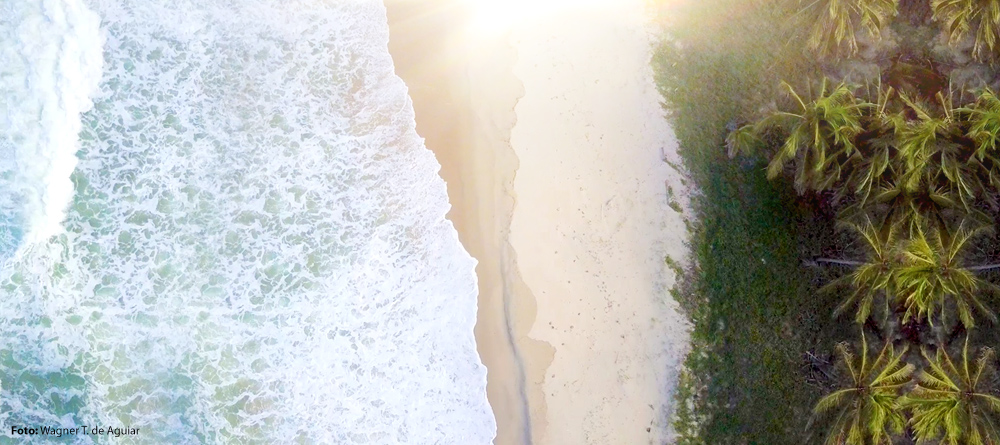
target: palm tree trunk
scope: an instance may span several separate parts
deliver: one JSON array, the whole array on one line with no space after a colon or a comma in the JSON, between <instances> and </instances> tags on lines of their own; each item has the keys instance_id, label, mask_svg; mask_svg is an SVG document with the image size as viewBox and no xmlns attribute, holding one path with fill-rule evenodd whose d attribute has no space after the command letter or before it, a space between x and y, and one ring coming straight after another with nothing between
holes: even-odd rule
<instances>
[{"instance_id":1,"label":"palm tree trunk","mask_svg":"<svg viewBox=\"0 0 1000 445\"><path fill-rule=\"evenodd\" d=\"M857 261L843 260L824 258L816 258L814 262L822 263L826 263L847 266L851 266L855 267L863 265L865 263ZM997 266L1000 267L1000 265Z\"/></svg>"},{"instance_id":2,"label":"palm tree trunk","mask_svg":"<svg viewBox=\"0 0 1000 445\"><path fill-rule=\"evenodd\" d=\"M986 265L974 266L968 268L967 270L972 271L982 271L1000 268L1000 264L990 264Z\"/></svg>"}]
</instances>

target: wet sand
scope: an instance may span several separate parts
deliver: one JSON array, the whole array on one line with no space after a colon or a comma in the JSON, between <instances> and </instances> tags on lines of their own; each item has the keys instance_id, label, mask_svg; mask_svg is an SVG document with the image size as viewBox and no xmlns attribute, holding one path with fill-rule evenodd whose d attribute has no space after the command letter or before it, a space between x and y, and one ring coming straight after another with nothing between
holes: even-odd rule
<instances>
[{"instance_id":1,"label":"wet sand","mask_svg":"<svg viewBox=\"0 0 1000 445\"><path fill-rule=\"evenodd\" d=\"M487 394L498 423L497 444L554 444L663 443L668 440L672 393L687 344L687 326L667 292L675 277L663 261L667 254L682 263L686 254L683 217L669 205L687 206L681 174L663 162L664 157L676 159L676 143L660 109L648 62L650 52L643 0L591 0L538 6L519 19L485 31L474 4L461 0L386 0L391 33L390 48L398 73L408 85L416 113L417 130L440 161L453 208L449 214L466 249L478 260L479 310L476 337L480 354L488 370Z\"/></svg>"}]
</instances>

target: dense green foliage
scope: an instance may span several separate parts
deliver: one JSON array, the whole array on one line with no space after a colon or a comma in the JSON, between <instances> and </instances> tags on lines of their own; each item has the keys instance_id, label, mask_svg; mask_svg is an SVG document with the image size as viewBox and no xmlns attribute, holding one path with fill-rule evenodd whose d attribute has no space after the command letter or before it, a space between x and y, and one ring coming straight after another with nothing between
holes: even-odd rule
<instances>
[{"instance_id":1,"label":"dense green foliage","mask_svg":"<svg viewBox=\"0 0 1000 445\"><path fill-rule=\"evenodd\" d=\"M995 415L1000 413L1000 398L984 392L985 383L992 370L993 349L984 348L976 360L971 362L969 355L969 344L967 340L961 354L961 360L956 364L945 350L939 349L933 358L924 351L924 357L928 366L920 375L918 384L902 403L913 411L913 429L917 440L941 439L944 445L983 445L1000 443L1000 426Z\"/></svg>"},{"instance_id":2,"label":"dense green foliage","mask_svg":"<svg viewBox=\"0 0 1000 445\"><path fill-rule=\"evenodd\" d=\"M665 37L654 59L657 81L681 144L681 153L700 193L696 201L695 262L677 296L694 323L693 347L678 393L679 406L675 422L682 444L761 443L892 444L899 440L956 444L996 443L1000 438L1000 400L989 393L997 386L980 379L997 365L988 349L970 366L968 343L983 326L993 327L1000 289L988 277L999 267L983 252L996 244L993 227L1000 212L1000 101L984 81L969 90L970 71L996 76L994 53L1000 49L1000 2L859 0L769 1L708 0L673 5ZM968 331L960 367L952 361L954 337ZM945 50L920 37L939 32L953 47ZM870 356L866 331L878 338L881 352ZM832 367L833 348L843 359Z\"/></svg>"},{"instance_id":3,"label":"dense green foliage","mask_svg":"<svg viewBox=\"0 0 1000 445\"><path fill-rule=\"evenodd\" d=\"M877 38L890 19L897 14L897 0L817 0L806 3L799 13L807 16L811 24L808 45L811 49L822 55L828 55L840 53L853 55L858 52L859 34L865 32Z\"/></svg>"},{"instance_id":4,"label":"dense green foliage","mask_svg":"<svg viewBox=\"0 0 1000 445\"><path fill-rule=\"evenodd\" d=\"M796 374L802 348L808 344L811 330L806 328L807 320L797 318L802 314L814 312L817 300L808 299L808 284L799 272L795 216L783 205L792 195L788 189L783 190L766 181L757 164L748 168L718 168L710 184L703 185L702 191L714 201L699 210L703 221L713 221L702 226L696 253L702 277L695 293L707 299L698 305L693 340L706 355L691 355L688 365L699 377L712 376L701 404L716 413L710 420L705 433L706 443L725 443L728 438L744 437L762 443L770 442L769 438L785 436L803 428L806 420L802 407L809 407L820 392L804 387L804 378ZM799 424L790 424L787 419L800 419Z\"/></svg>"},{"instance_id":5,"label":"dense green foliage","mask_svg":"<svg viewBox=\"0 0 1000 445\"><path fill-rule=\"evenodd\" d=\"M979 60L996 60L996 51L1000 49L1000 2L993 0L933 0L932 4L935 19L941 21L944 25L952 44L959 43L971 34L973 39L972 55Z\"/></svg>"},{"instance_id":6,"label":"dense green foliage","mask_svg":"<svg viewBox=\"0 0 1000 445\"><path fill-rule=\"evenodd\" d=\"M891 436L902 432L905 424L902 405L899 401L899 390L909 382L915 366L904 362L905 349L896 354L891 342L887 342L876 356L869 356L867 339L862 335L862 349L859 357L855 357L847 343L841 343L837 347L850 376L845 387L836 390L821 399L813 410L818 414L833 412L834 417L826 443L831 445L845 443L854 445L877 444L891 444Z\"/></svg>"},{"instance_id":7,"label":"dense green foliage","mask_svg":"<svg viewBox=\"0 0 1000 445\"><path fill-rule=\"evenodd\" d=\"M701 194L694 202L698 225L691 241L698 266L697 278L687 281L692 288L678 293L682 305L693 318L695 351L687 360L686 384L678 391L690 394L677 414L692 421L678 424L679 433L692 428L677 443L723 444L727 443L800 444L812 406L822 393L821 389L807 384L800 372L802 353L821 337L826 316L813 318L809 314L830 313L836 300L812 298L812 277L801 272L799 243L810 235L799 230L813 215L795 205L795 192L789 186L767 181L765 174L766 161L762 159L733 162L725 154L726 127L741 115L749 115L758 105L756 98L770 97L779 88L781 77L815 72L815 66L807 60L786 56L799 50L790 45L790 35L768 25L795 11L767 9L768 1L716 0L688 5L676 35L685 45L683 50L669 43L659 48L654 61L661 91L669 102L686 167ZM726 23L717 21L717 12L724 11ZM706 419L700 426L695 419Z\"/></svg>"}]
</instances>

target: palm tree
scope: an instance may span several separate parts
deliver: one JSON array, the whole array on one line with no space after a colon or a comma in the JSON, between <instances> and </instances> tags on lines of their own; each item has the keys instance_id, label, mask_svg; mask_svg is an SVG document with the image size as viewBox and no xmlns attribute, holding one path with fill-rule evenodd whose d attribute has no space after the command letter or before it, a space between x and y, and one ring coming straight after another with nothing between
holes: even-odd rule
<instances>
[{"instance_id":1,"label":"palm tree","mask_svg":"<svg viewBox=\"0 0 1000 445\"><path fill-rule=\"evenodd\" d=\"M749 155L753 153L756 147L762 144L758 134L763 130L763 124L759 123L745 125L729 133L726 138L727 152L729 158L733 158L738 155Z\"/></svg>"},{"instance_id":2,"label":"palm tree","mask_svg":"<svg viewBox=\"0 0 1000 445\"><path fill-rule=\"evenodd\" d=\"M849 173L849 177L846 182L850 187L845 187L844 192L853 191L857 199L855 206L860 209L867 205L869 198L886 183L884 177L887 172L892 172L896 152L895 127L896 123L888 116L875 114L869 121L869 128L865 128L866 138L859 143L859 153L863 153L860 161Z\"/></svg>"},{"instance_id":3,"label":"palm tree","mask_svg":"<svg viewBox=\"0 0 1000 445\"><path fill-rule=\"evenodd\" d=\"M983 348L975 362L969 363L969 342L967 336L959 367L941 347L932 359L925 350L922 353L927 362L927 368L919 374L917 386L900 403L912 411L911 424L916 437L921 443L940 439L940 444L955 445L1000 445L1000 433L998 419L1000 412L1000 399L988 393L982 387L992 369L993 349Z\"/></svg>"},{"instance_id":4,"label":"palm tree","mask_svg":"<svg viewBox=\"0 0 1000 445\"><path fill-rule=\"evenodd\" d=\"M820 258L816 261L854 266L853 272L823 287L822 292L837 288L849 283L854 292L836 309L834 315L838 315L850 308L856 307L855 322L864 323L870 316L874 301L878 296L893 295L894 275L898 267L896 247L899 241L899 225L889 223L883 224L881 229L875 227L870 218L866 214L860 224L844 220L840 224L856 231L870 251L866 262L840 261Z\"/></svg>"},{"instance_id":5,"label":"palm tree","mask_svg":"<svg viewBox=\"0 0 1000 445\"><path fill-rule=\"evenodd\" d=\"M952 44L956 43L971 33L974 37L972 54L975 59L981 61L990 61L995 60L995 52L1000 49L1000 3L995 0L932 0L932 6L934 19L942 22Z\"/></svg>"},{"instance_id":6,"label":"palm tree","mask_svg":"<svg viewBox=\"0 0 1000 445\"><path fill-rule=\"evenodd\" d=\"M947 149L952 148L951 140L962 136L955 116L955 112L943 95L938 95L944 116L940 117L932 116L927 107L911 100L901 93L900 97L915 115L917 119L906 121L899 126L897 146L901 169L898 173L904 187L910 191L916 191L923 187L936 184L939 180L938 175L942 172L950 182L954 182L949 172L953 164L948 161L954 158L954 154Z\"/></svg>"},{"instance_id":7,"label":"palm tree","mask_svg":"<svg viewBox=\"0 0 1000 445\"><path fill-rule=\"evenodd\" d=\"M974 152L963 160L967 170L973 172L971 180L976 193L988 199L996 205L995 199L991 199L996 190L1000 188L1000 159L997 155L998 143L1000 143L1000 99L991 89L986 88L980 94L975 103L956 111L964 116L968 126L965 136L974 142ZM987 184L993 187L993 190L987 190Z\"/></svg>"},{"instance_id":8,"label":"palm tree","mask_svg":"<svg viewBox=\"0 0 1000 445\"><path fill-rule=\"evenodd\" d=\"M760 145L760 136L770 129L777 128L784 134L784 141L767 168L768 179L774 179L789 161L796 160L795 186L799 191L828 189L840 178L843 165L857 152L853 138L862 130L861 122L862 111L871 105L858 100L844 83L828 91L825 78L820 87L820 92L815 100L807 102L787 83L783 83L797 103L800 109L798 113L778 111L756 123L743 126L726 137L730 156L751 151L754 146Z\"/></svg>"},{"instance_id":9,"label":"palm tree","mask_svg":"<svg viewBox=\"0 0 1000 445\"><path fill-rule=\"evenodd\" d=\"M894 211L907 216L918 214L931 217L943 226L942 212L946 209L953 208L960 204L965 212L975 219L989 220L974 204L975 199L989 195L982 177L987 170L986 164L993 165L990 150L983 148L981 157L977 157L970 148L975 146L966 128L970 126L969 120L981 116L980 109L953 108L950 100L938 92L939 108L942 112L942 117L933 117L926 106L912 101L904 95L899 96L917 119L898 119L896 143L898 150L892 166L894 179L886 182L877 198L884 202L892 201ZM979 139L987 140L986 136L980 134Z\"/></svg>"},{"instance_id":10,"label":"palm tree","mask_svg":"<svg viewBox=\"0 0 1000 445\"><path fill-rule=\"evenodd\" d=\"M968 107L959 109L969 115L970 128L968 134L976 143L976 156L981 159L997 149L997 145L1000 140L1000 99L990 88L986 88L980 94L975 103Z\"/></svg>"},{"instance_id":11,"label":"palm tree","mask_svg":"<svg viewBox=\"0 0 1000 445\"><path fill-rule=\"evenodd\" d=\"M949 188L934 184L928 184L923 188L912 190L905 184L905 180L895 179L887 181L879 187L873 201L887 205L888 209L887 219L911 232L916 230L921 221L933 221L940 226L945 224L944 210L956 207L956 202Z\"/></svg>"},{"instance_id":12,"label":"palm tree","mask_svg":"<svg viewBox=\"0 0 1000 445\"><path fill-rule=\"evenodd\" d=\"M907 349L896 353L890 341L886 343L875 359L869 357L866 338L862 333L862 349L860 358L854 357L846 343L842 343L837 346L851 380L847 386L823 397L814 408L814 415L836 410L826 441L827 445L850 445L891 444L891 435L901 433L906 423L899 400L899 392L910 380L915 367L902 361Z\"/></svg>"},{"instance_id":13,"label":"palm tree","mask_svg":"<svg viewBox=\"0 0 1000 445\"><path fill-rule=\"evenodd\" d=\"M973 308L995 321L996 317L980 300L978 294L984 290L992 290L994 286L975 276L972 270L962 267L960 254L972 238L989 229L983 226L970 228L964 220L953 234L940 227L924 227L920 224L902 248L903 263L895 275L895 286L898 291L897 297L905 309L903 323L913 318L927 320L933 325L932 313L939 311L943 320L946 303L951 301L955 303L960 320L966 328L974 327Z\"/></svg>"},{"instance_id":14,"label":"palm tree","mask_svg":"<svg viewBox=\"0 0 1000 445\"><path fill-rule=\"evenodd\" d=\"M898 0L812 0L803 8L804 16L812 26L807 45L822 56L834 54L846 48L847 55L852 55L858 52L857 27L862 28L878 40L881 36L881 31L891 18L897 14Z\"/></svg>"},{"instance_id":15,"label":"palm tree","mask_svg":"<svg viewBox=\"0 0 1000 445\"><path fill-rule=\"evenodd\" d=\"M855 157L856 161L847 172L848 176L838 195L841 198L852 191L857 199L844 213L858 213L865 208L869 199L886 181L885 175L894 171L897 129L905 122L901 113L889 112L889 105L896 91L891 87L883 91L880 85L877 92L878 101L868 106L870 112L863 115L862 124L862 132L856 137L856 144L859 150Z\"/></svg>"}]
</instances>

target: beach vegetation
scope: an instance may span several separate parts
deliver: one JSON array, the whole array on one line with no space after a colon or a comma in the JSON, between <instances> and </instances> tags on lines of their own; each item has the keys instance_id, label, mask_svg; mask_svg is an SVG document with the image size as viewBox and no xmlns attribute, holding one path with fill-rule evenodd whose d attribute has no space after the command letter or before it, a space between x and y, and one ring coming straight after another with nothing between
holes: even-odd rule
<instances>
[{"instance_id":1,"label":"beach vegetation","mask_svg":"<svg viewBox=\"0 0 1000 445\"><path fill-rule=\"evenodd\" d=\"M951 44L956 45L971 37L973 41L971 51L972 56L979 61L995 62L997 53L1000 49L1000 2L993 0L932 0L933 19L940 22Z\"/></svg>"},{"instance_id":2,"label":"beach vegetation","mask_svg":"<svg viewBox=\"0 0 1000 445\"><path fill-rule=\"evenodd\" d=\"M860 33L866 33L869 38L880 39L882 30L897 13L898 0L814 0L806 3L799 13L808 17L812 25L808 40L808 47L823 56L842 54L852 55L858 53Z\"/></svg>"},{"instance_id":3,"label":"beach vegetation","mask_svg":"<svg viewBox=\"0 0 1000 445\"><path fill-rule=\"evenodd\" d=\"M862 346L859 357L853 354L848 343L837 344L837 349L849 377L844 387L836 390L820 399L814 409L815 414L832 414L834 420L829 430L825 444L865 445L870 444L891 444L891 437L902 432L906 423L902 406L899 401L901 391L910 381L914 366L903 361L907 349L896 352L891 342L886 342L878 354L870 357L867 339L862 335Z\"/></svg>"},{"instance_id":4,"label":"beach vegetation","mask_svg":"<svg viewBox=\"0 0 1000 445\"><path fill-rule=\"evenodd\" d=\"M894 295L895 277L898 270L898 257L895 247L900 236L898 224L886 224L876 227L867 215L862 222L858 223L843 220L842 225L851 229L862 239L868 250L867 260L860 262L821 258L817 258L816 261L853 267L853 271L831 282L819 290L822 294L844 288L850 289L847 296L833 314L837 317L854 307L856 315L854 318L857 323L865 323L871 317L873 306L878 299L884 302L888 314L889 295Z\"/></svg>"},{"instance_id":5,"label":"beach vegetation","mask_svg":"<svg viewBox=\"0 0 1000 445\"><path fill-rule=\"evenodd\" d=\"M896 275L897 299L903 308L902 322L906 324L911 318L926 319L933 325L935 313L939 312L938 318L945 320L947 303L953 303L959 319L966 329L975 327L974 310L996 322L996 316L982 301L979 295L983 289L996 287L979 278L969 269L961 266L960 254L976 234L987 227L972 229L965 227L964 223L952 232L938 228L917 228L902 248L903 263Z\"/></svg>"},{"instance_id":6,"label":"beach vegetation","mask_svg":"<svg viewBox=\"0 0 1000 445\"><path fill-rule=\"evenodd\" d=\"M936 441L941 444L956 445L984 445L1000 443L1000 423L997 418L1000 413L1000 398L990 393L987 383L995 367L993 349L983 347L973 362L969 355L969 342L967 338L957 364L944 349L939 349L933 356L924 350L922 354L926 362L926 367L919 375L916 386L903 398L902 405L913 412L910 422L916 439L921 442Z\"/></svg>"},{"instance_id":7,"label":"beach vegetation","mask_svg":"<svg viewBox=\"0 0 1000 445\"><path fill-rule=\"evenodd\" d=\"M769 1L705 0L671 2L664 36L652 60L658 86L681 145L680 152L698 192L692 204L696 219L692 236L695 261L673 293L695 325L674 423L682 443L745 444L1000 443L1000 400L992 378L997 364L987 344L1000 340L996 334L1000 242L995 227L1000 218L1000 102L991 79L1000 79L996 62L1000 44L1000 2L981 0L859 0ZM958 352L951 344L965 332L965 346ZM869 341L880 345L878 354L870 350Z\"/></svg>"},{"instance_id":8,"label":"beach vegetation","mask_svg":"<svg viewBox=\"0 0 1000 445\"><path fill-rule=\"evenodd\" d=\"M748 153L756 146L761 145L761 137L772 131L779 131L780 135L768 135L784 139L777 151L772 157L767 169L768 179L776 178L788 163L795 160L796 167L794 184L799 191L808 190L822 191L830 189L840 177L843 165L851 160L857 151L854 141L862 130L861 120L863 109L868 105L858 101L849 87L843 84L829 89L824 78L816 99L805 101L788 83L783 83L795 101L797 110L792 112L776 111L766 118L733 131L727 141L730 157L743 153Z\"/></svg>"}]
</instances>

